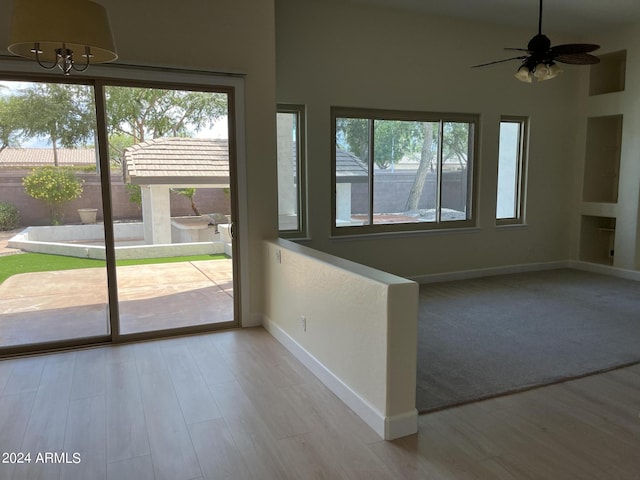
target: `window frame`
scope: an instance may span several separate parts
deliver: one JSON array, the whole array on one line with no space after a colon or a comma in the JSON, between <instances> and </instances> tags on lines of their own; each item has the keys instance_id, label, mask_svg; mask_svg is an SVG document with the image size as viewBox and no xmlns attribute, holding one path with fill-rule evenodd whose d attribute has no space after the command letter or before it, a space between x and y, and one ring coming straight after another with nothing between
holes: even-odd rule
<instances>
[{"instance_id":1,"label":"window frame","mask_svg":"<svg viewBox=\"0 0 640 480\"><path fill-rule=\"evenodd\" d=\"M296 119L296 173L298 180L297 191L298 225L298 229L284 230L280 230L280 223L278 218L278 230L280 238L295 239L305 238L308 236L307 223L307 185L306 162L306 109L304 105L300 104L281 104L277 104L276 114L283 113L294 114ZM278 204L279 202L279 183L278 186Z\"/></svg>"},{"instance_id":2,"label":"window frame","mask_svg":"<svg viewBox=\"0 0 640 480\"><path fill-rule=\"evenodd\" d=\"M411 111L341 107L333 106L330 111L331 121L331 179L332 185L331 208L331 237L338 237L401 233L408 233L468 229L477 227L477 185L480 129L480 114ZM366 225L336 226L337 211L336 136L337 131L336 124L338 118L363 119L371 121L370 128L370 154L368 160L369 208L373 215L374 187L374 152L373 147L375 140L373 123L377 120L431 122L445 123L449 122L470 123L469 142L470 150L467 162L466 209L468 217L464 220L441 220L440 212L442 198L442 149L441 145L443 132L440 127L438 134L440 138L439 142L437 163L439 173L437 181L437 204L436 221L430 222L391 223L373 223Z\"/></svg>"},{"instance_id":3,"label":"window frame","mask_svg":"<svg viewBox=\"0 0 640 480\"><path fill-rule=\"evenodd\" d=\"M249 252L248 229L247 183L245 117L245 76L208 71L112 64L93 64L87 73L77 73L72 76L61 76L57 69L53 73L44 71L35 62L27 62L16 57L0 58L0 76L1 80L55 83L64 83L86 85L92 88L96 104L97 124L96 148L99 152L99 172L101 184L105 234L105 259L107 267L108 319L110 330L109 335L67 339L5 347L0 347L0 359L15 355L94 345L163 338L169 336L213 331L242 325L242 311L249 311L249 284L242 279L249 278L249 263L246 253L242 259L240 252ZM110 184L110 171L105 110L105 88L110 86L165 88L224 93L228 95L228 111L230 170L236 183L231 190L232 211L235 212L233 252L234 270L234 322L185 327L147 332L120 334L115 252Z\"/></svg>"},{"instance_id":4,"label":"window frame","mask_svg":"<svg viewBox=\"0 0 640 480\"><path fill-rule=\"evenodd\" d=\"M495 212L496 222L496 226L521 225L525 223L526 192L527 172L529 121L528 117L522 116L502 115L499 122L498 149L498 159L496 169L496 207ZM519 124L519 139L517 164L516 168L517 172L515 180L516 190L516 194L515 207L516 211L514 217L498 218L498 179L500 166L499 157L499 148L500 144L499 137L502 123L514 123Z\"/></svg>"}]
</instances>

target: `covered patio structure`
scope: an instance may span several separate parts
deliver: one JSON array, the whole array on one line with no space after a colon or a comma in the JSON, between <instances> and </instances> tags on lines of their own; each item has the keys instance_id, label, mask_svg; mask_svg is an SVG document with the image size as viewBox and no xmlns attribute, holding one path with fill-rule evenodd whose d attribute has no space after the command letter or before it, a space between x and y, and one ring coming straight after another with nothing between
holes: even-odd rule
<instances>
[{"instance_id":1,"label":"covered patio structure","mask_svg":"<svg viewBox=\"0 0 640 480\"><path fill-rule=\"evenodd\" d=\"M230 182L228 141L224 139L210 139L172 137L155 139L137 144L125 150L123 162L124 182L140 186L142 198L142 210L145 244L165 244L195 241L213 241L213 237L207 238L215 232L219 223L229 223L222 212L208 212L206 215L172 219L170 211L170 190L185 188L229 188Z\"/></svg>"}]
</instances>

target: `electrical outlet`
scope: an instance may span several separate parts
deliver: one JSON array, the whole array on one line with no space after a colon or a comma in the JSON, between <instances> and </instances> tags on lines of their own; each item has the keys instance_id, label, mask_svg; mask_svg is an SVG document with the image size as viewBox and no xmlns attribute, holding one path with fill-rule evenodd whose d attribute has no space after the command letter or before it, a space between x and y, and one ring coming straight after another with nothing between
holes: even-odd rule
<instances>
[{"instance_id":1,"label":"electrical outlet","mask_svg":"<svg viewBox=\"0 0 640 480\"><path fill-rule=\"evenodd\" d=\"M303 331L306 332L307 328L307 320L305 316L301 316L300 319L300 325Z\"/></svg>"}]
</instances>

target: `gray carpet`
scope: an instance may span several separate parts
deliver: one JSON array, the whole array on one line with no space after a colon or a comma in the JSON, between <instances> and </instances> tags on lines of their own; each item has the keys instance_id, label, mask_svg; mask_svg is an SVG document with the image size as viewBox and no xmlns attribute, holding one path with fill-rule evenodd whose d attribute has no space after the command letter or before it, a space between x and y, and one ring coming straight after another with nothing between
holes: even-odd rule
<instances>
[{"instance_id":1,"label":"gray carpet","mask_svg":"<svg viewBox=\"0 0 640 480\"><path fill-rule=\"evenodd\" d=\"M423 413L598 372L640 361L640 283L604 275L569 269L563 269L421 285L420 291L418 346L417 409Z\"/></svg>"}]
</instances>

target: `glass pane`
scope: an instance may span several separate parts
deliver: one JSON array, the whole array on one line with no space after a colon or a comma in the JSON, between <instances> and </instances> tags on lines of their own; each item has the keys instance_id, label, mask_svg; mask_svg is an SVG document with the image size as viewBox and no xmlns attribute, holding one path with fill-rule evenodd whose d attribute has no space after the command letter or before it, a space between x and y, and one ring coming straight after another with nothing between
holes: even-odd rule
<instances>
[{"instance_id":1,"label":"glass pane","mask_svg":"<svg viewBox=\"0 0 640 480\"><path fill-rule=\"evenodd\" d=\"M124 334L209 324L232 323L234 319L232 251L230 230L231 220L227 94L152 88L107 87L107 115L113 181L112 192L120 322L120 332Z\"/></svg>"},{"instance_id":2,"label":"glass pane","mask_svg":"<svg viewBox=\"0 0 640 480\"><path fill-rule=\"evenodd\" d=\"M369 174L370 137L369 130L370 120L366 119L342 118L336 118L336 157L335 161L336 175L336 227L359 225L370 225L369 215L370 209Z\"/></svg>"},{"instance_id":3,"label":"glass pane","mask_svg":"<svg viewBox=\"0 0 640 480\"><path fill-rule=\"evenodd\" d=\"M497 192L496 219L518 218L518 202L520 150L520 130L521 124L518 122L500 122L500 131Z\"/></svg>"},{"instance_id":4,"label":"glass pane","mask_svg":"<svg viewBox=\"0 0 640 480\"><path fill-rule=\"evenodd\" d=\"M90 86L58 83L45 83L2 81L0 85L0 211L0 348L108 335L110 331L108 317L104 230L102 220L102 191L98 173L95 134L96 125L93 90Z\"/></svg>"},{"instance_id":5,"label":"glass pane","mask_svg":"<svg viewBox=\"0 0 640 480\"><path fill-rule=\"evenodd\" d=\"M299 156L297 137L298 128L297 121L297 112L278 112L277 117L277 155L279 227L279 231L300 231L299 212L299 174L298 170Z\"/></svg>"},{"instance_id":6,"label":"glass pane","mask_svg":"<svg viewBox=\"0 0 640 480\"><path fill-rule=\"evenodd\" d=\"M442 169L441 200L441 221L467 220L468 216L468 188L469 176L468 161L470 154L470 138L472 125L468 123L456 122L443 122Z\"/></svg>"},{"instance_id":7,"label":"glass pane","mask_svg":"<svg viewBox=\"0 0 640 480\"><path fill-rule=\"evenodd\" d=\"M374 124L374 224L410 223L435 221L435 213L437 194L437 144L438 122L425 122L386 120L376 120Z\"/></svg>"}]
</instances>

